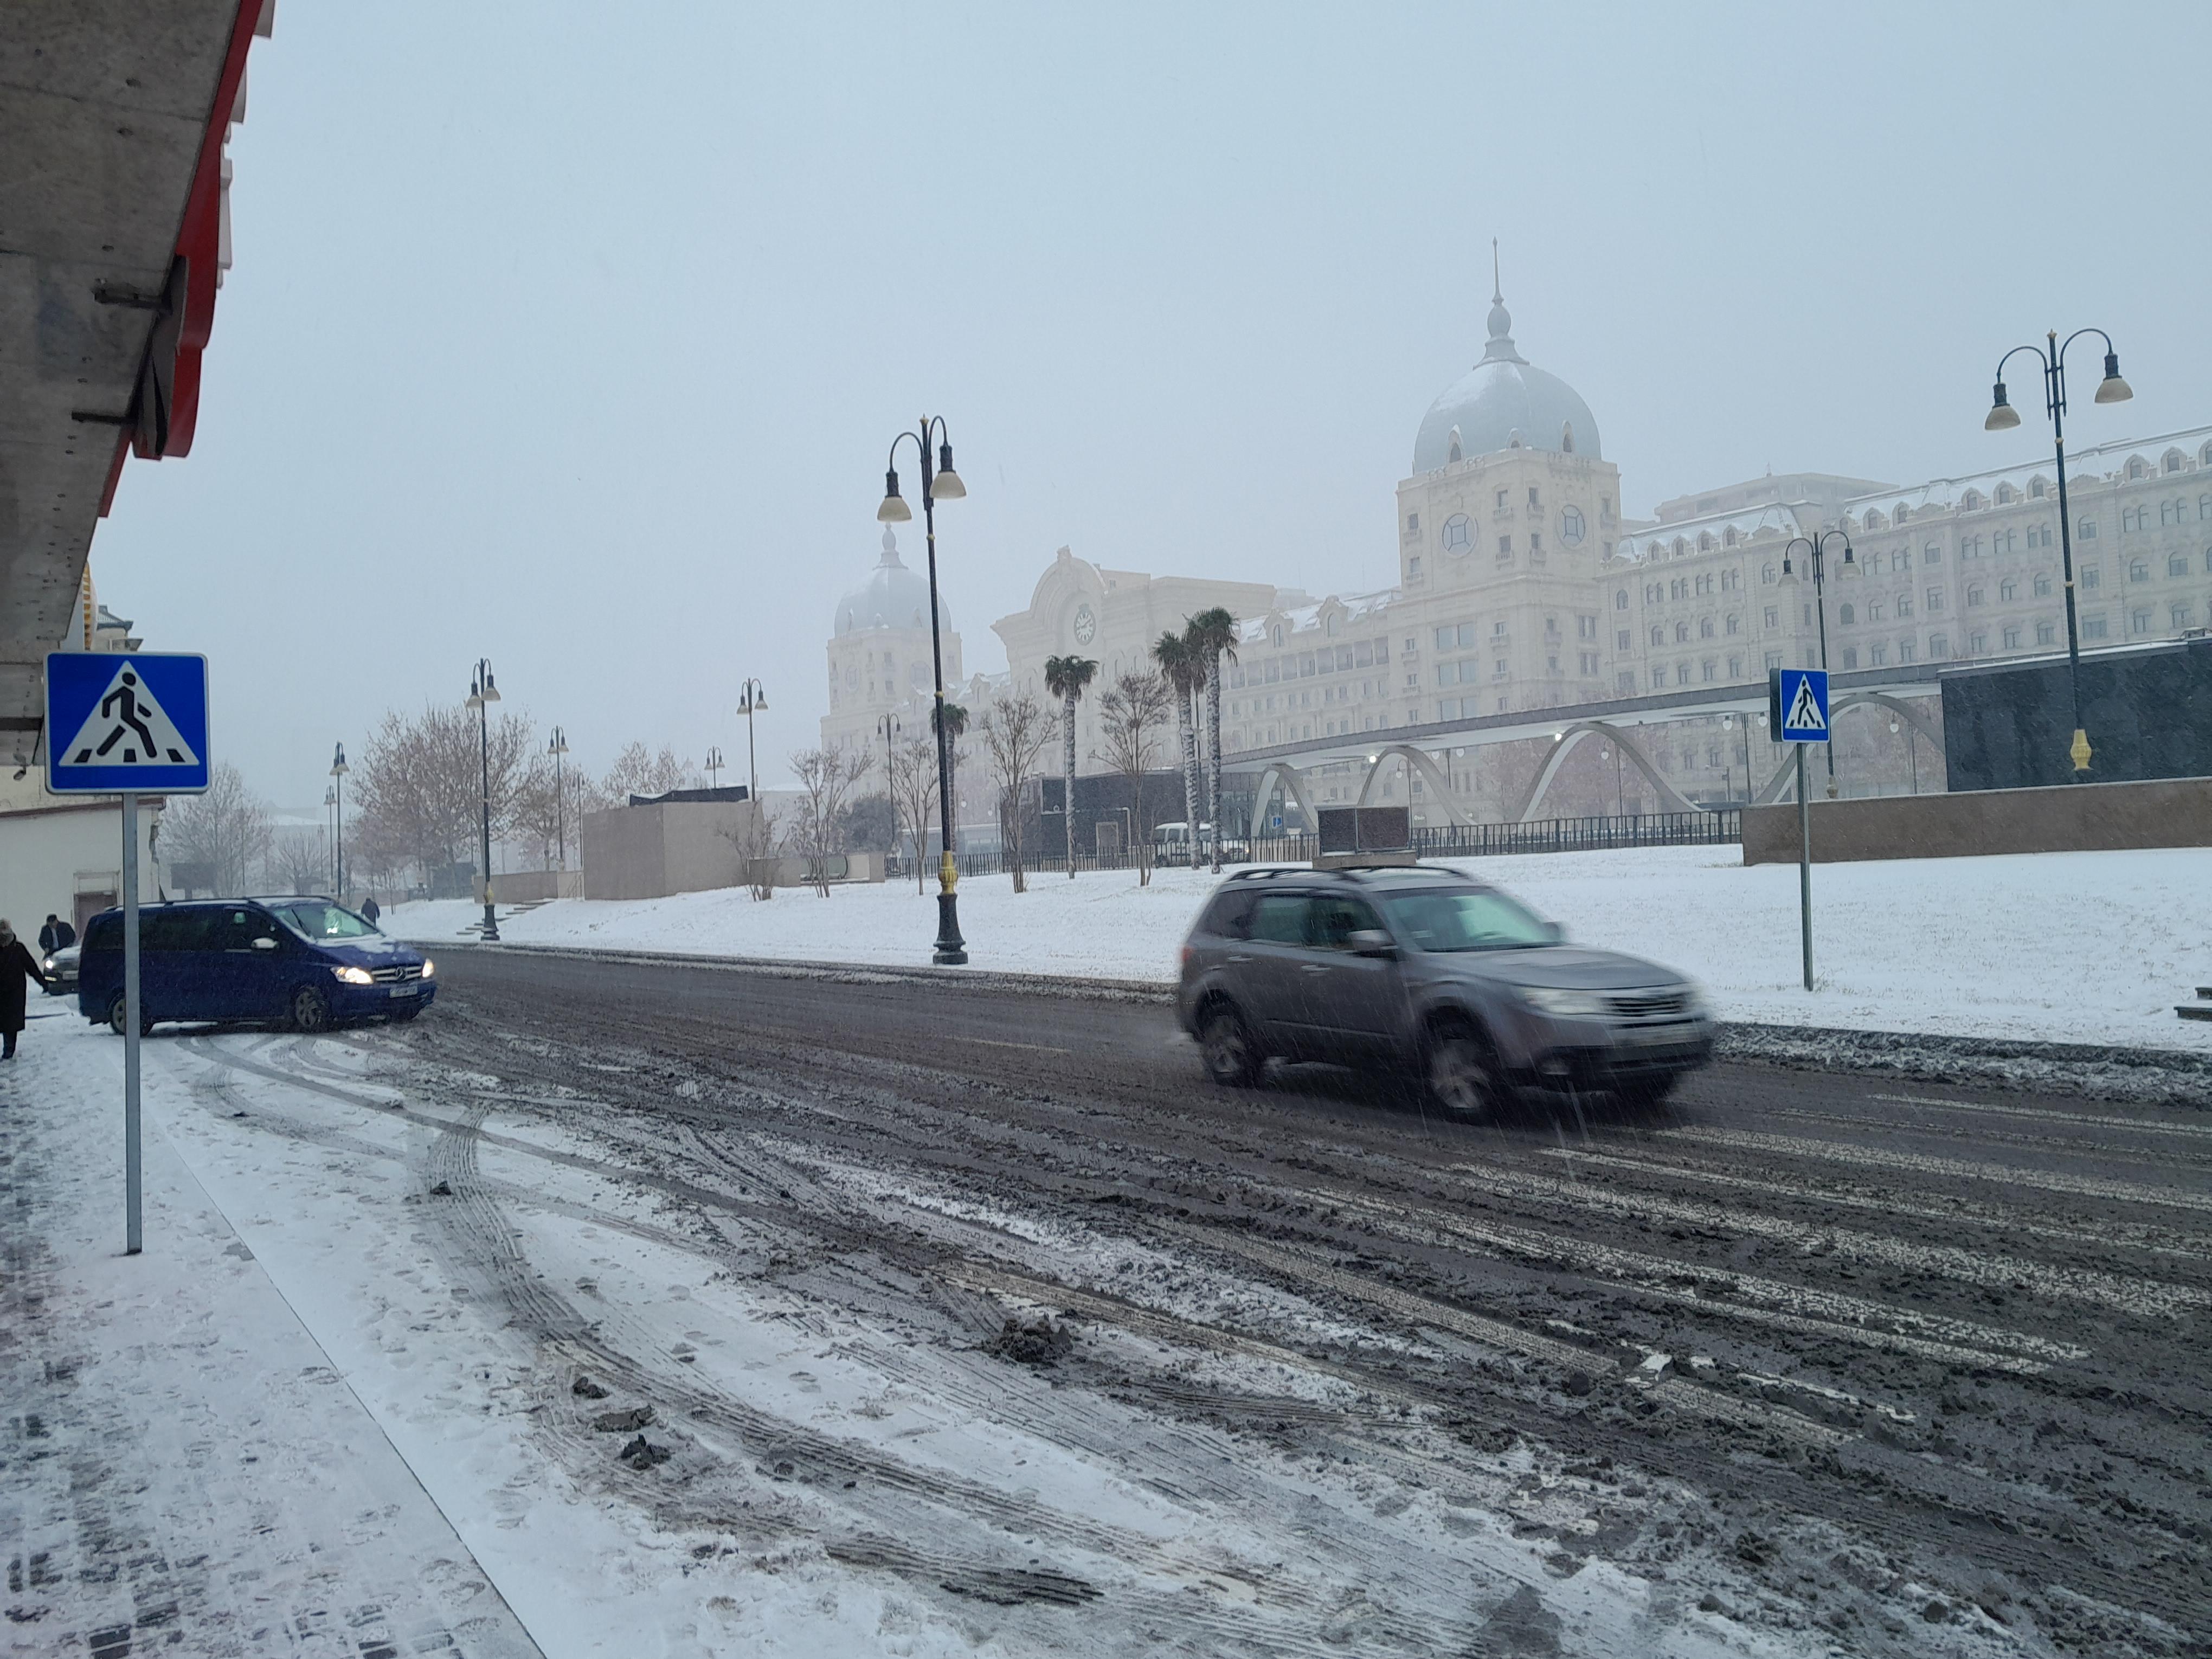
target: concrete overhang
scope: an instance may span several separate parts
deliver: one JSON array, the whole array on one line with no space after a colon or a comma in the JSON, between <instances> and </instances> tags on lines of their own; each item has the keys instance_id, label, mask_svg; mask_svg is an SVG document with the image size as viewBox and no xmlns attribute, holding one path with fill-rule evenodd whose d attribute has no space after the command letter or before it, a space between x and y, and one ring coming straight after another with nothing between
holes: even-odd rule
<instances>
[{"instance_id":1,"label":"concrete overhang","mask_svg":"<svg viewBox=\"0 0 2212 1659\"><path fill-rule=\"evenodd\" d=\"M274 0L9 0L0 6L0 760L19 767L37 757L44 653L76 642L86 556L128 454L159 459L188 452L198 409L200 352L209 337L221 268L227 261L223 145L230 125L242 115L245 60L252 38L269 30Z\"/></svg>"}]
</instances>

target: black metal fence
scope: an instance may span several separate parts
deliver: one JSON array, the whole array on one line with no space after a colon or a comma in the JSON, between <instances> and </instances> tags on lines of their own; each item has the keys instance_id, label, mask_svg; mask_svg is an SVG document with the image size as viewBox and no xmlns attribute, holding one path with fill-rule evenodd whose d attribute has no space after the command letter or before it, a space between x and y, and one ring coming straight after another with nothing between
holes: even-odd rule
<instances>
[{"instance_id":1,"label":"black metal fence","mask_svg":"<svg viewBox=\"0 0 2212 1659\"><path fill-rule=\"evenodd\" d=\"M1480 857L1668 846L1736 844L1741 840L1741 811L1729 809L1706 811L1577 817L1526 823L1421 827L1411 831L1415 850L1423 858ZM1230 836L1224 842L1224 863L1309 863L1317 854L1317 836L1306 833L1249 838ZM958 854L957 866L962 876L1003 874L1009 866L1001 849ZM1069 864L1063 850L1024 856L1023 867L1033 875L1066 874ZM1133 869L1133 855L1104 859L1079 851L1074 860L1077 872ZM890 879L915 879L912 866L902 859L892 869ZM925 876L933 878L937 858L926 860ZM1188 861L1180 856L1161 867L1178 867Z\"/></svg>"}]
</instances>

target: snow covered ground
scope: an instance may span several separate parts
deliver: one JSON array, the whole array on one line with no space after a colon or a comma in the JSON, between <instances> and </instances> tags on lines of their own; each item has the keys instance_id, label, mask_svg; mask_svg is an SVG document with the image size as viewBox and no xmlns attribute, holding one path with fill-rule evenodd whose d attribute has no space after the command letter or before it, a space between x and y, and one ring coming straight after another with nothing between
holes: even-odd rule
<instances>
[{"instance_id":1,"label":"snow covered ground","mask_svg":"<svg viewBox=\"0 0 2212 1659\"><path fill-rule=\"evenodd\" d=\"M1450 861L1499 884L1568 927L1571 938L1644 955L1698 977L1728 1020L2212 1051L2212 1024L2180 1022L2172 1011L2212 970L2212 854L2190 849L1943 859L1823 866L1814 870L1815 993L1802 989L1796 867L1742 865L1736 848L1701 846ZM895 884L834 889L829 899L792 890L757 904L742 888L636 902L561 901L501 922L505 941L878 964L926 964L935 929L934 896ZM1206 873L1163 870L1146 889L1127 872L1038 878L1018 896L1006 877L967 878L960 885L962 926L975 969L1157 981L1173 977L1177 946L1215 880ZM449 942L482 911L460 902L395 906L383 919L387 931L429 944Z\"/></svg>"}]
</instances>

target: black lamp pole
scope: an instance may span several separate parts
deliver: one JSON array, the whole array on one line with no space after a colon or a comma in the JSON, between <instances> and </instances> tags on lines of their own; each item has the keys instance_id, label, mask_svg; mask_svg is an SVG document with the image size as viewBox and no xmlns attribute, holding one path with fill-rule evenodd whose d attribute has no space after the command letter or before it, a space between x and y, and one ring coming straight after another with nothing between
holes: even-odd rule
<instances>
[{"instance_id":1,"label":"black lamp pole","mask_svg":"<svg viewBox=\"0 0 2212 1659\"><path fill-rule=\"evenodd\" d=\"M885 523L910 522L912 513L900 495L896 462L899 444L910 440L917 444L926 525L934 682L934 720L939 775L940 855L938 934L932 960L940 965L963 965L969 959L958 927L952 820L955 810L951 776L951 734L947 730L933 512L935 500L964 498L966 489L955 470L943 417L923 416L917 431L902 432L890 447L886 472L886 494L876 516ZM939 442L936 465L933 473L930 440L934 435Z\"/></svg>"},{"instance_id":2,"label":"black lamp pole","mask_svg":"<svg viewBox=\"0 0 2212 1659\"><path fill-rule=\"evenodd\" d=\"M2087 781L2093 752L2084 728L2079 681L2079 654L2074 569L2071 558L2070 526L2063 447L2063 419L2066 406L2063 354L2081 335L2095 333L2106 344L2105 373L2093 399L2101 404L2131 399L2133 391L2121 376L2112 340L2101 329L2083 328L2060 343L2054 330L2047 331L2048 349L2030 344L2017 346L2000 359L1985 430L2007 430L2020 425L2019 415L2008 403L2003 368L2011 356L2025 350L2039 358L2045 379L2047 413L2053 424L2069 655L2069 684L2075 728L2069 751L2077 781Z\"/></svg>"},{"instance_id":3,"label":"black lamp pole","mask_svg":"<svg viewBox=\"0 0 2212 1659\"><path fill-rule=\"evenodd\" d=\"M343 875L343 781L349 770L341 743L336 745L331 775L334 781L334 829L335 875L337 891L334 896L341 905L344 903L345 888Z\"/></svg>"},{"instance_id":4,"label":"black lamp pole","mask_svg":"<svg viewBox=\"0 0 2212 1659\"><path fill-rule=\"evenodd\" d=\"M489 659L479 659L466 705L478 712L480 719L480 745L483 874L484 902L481 939L486 942L498 942L499 938L492 896L491 848L489 821L488 705L500 699Z\"/></svg>"},{"instance_id":5,"label":"black lamp pole","mask_svg":"<svg viewBox=\"0 0 2212 1659\"><path fill-rule=\"evenodd\" d=\"M552 730L549 742L549 751L556 762L556 839L560 870L565 873L565 799L562 761L568 750L563 728L557 726Z\"/></svg>"},{"instance_id":6,"label":"black lamp pole","mask_svg":"<svg viewBox=\"0 0 2212 1659\"><path fill-rule=\"evenodd\" d=\"M1828 655L1825 622L1825 544L1832 538L1840 540L1843 545L1842 575L1850 577L1860 574L1848 535L1842 530L1829 530L1810 538L1795 537L1785 548L1782 574L1784 583L1795 583L1790 552L1802 544L1808 549L1811 579L1814 592L1821 671L1828 672ZM1827 742L1824 744L1828 776L1827 794L1832 800L1837 797L1832 726Z\"/></svg>"}]
</instances>

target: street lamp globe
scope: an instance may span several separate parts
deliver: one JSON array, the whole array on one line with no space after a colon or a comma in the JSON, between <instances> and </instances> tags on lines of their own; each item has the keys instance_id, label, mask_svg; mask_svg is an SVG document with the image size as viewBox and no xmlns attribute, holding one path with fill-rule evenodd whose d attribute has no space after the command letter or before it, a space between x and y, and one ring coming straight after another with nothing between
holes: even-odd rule
<instances>
[{"instance_id":1,"label":"street lamp globe","mask_svg":"<svg viewBox=\"0 0 2212 1659\"><path fill-rule=\"evenodd\" d=\"M896 468L887 469L884 497L877 512L878 521L887 523L902 523L910 521L913 514L901 495Z\"/></svg>"},{"instance_id":2,"label":"street lamp globe","mask_svg":"<svg viewBox=\"0 0 2212 1659\"><path fill-rule=\"evenodd\" d=\"M2100 404L2111 404L2130 400L2132 397L2131 388L2120 374L2116 351L2106 353L2105 376L2094 394L2094 402Z\"/></svg>"},{"instance_id":3,"label":"street lamp globe","mask_svg":"<svg viewBox=\"0 0 2212 1659\"><path fill-rule=\"evenodd\" d=\"M2005 383L2000 379L1995 385L1992 406L1985 420L1985 430L1995 431L2009 429L2020 426L2021 421L2018 413L2008 403Z\"/></svg>"},{"instance_id":4,"label":"street lamp globe","mask_svg":"<svg viewBox=\"0 0 2212 1659\"><path fill-rule=\"evenodd\" d=\"M939 501L964 498L967 493L963 483L954 469L950 445L948 441L940 444L939 469L931 484L930 495L933 500Z\"/></svg>"}]
</instances>

